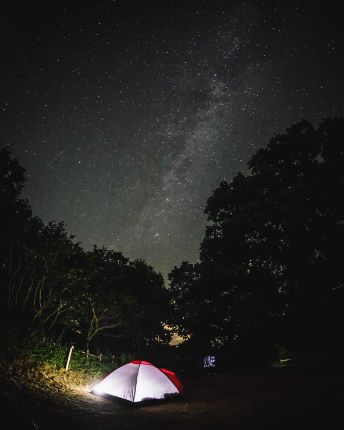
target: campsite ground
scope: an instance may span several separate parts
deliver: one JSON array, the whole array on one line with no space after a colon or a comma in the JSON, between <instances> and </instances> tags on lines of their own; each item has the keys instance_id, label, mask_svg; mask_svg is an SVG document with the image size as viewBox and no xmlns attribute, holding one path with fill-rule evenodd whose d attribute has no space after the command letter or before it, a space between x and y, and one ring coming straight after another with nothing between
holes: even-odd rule
<instances>
[{"instance_id":1,"label":"campsite ground","mask_svg":"<svg viewBox=\"0 0 344 430\"><path fill-rule=\"evenodd\" d=\"M272 369L264 372L236 373L205 375L201 377L183 377L185 396L177 400L139 407L125 404L90 394L89 387L81 378L78 382L72 374L67 379L65 374L53 375L46 370L39 373L33 370L22 373L13 367L9 369L2 369L1 387L1 403L3 414L3 420L7 418L8 428L33 429L84 429L82 430L157 428L166 430L171 429L227 429L237 430L270 429L309 429L313 428L334 429L344 428L344 421L341 413L344 389L344 376L336 371L295 369Z\"/></svg>"}]
</instances>

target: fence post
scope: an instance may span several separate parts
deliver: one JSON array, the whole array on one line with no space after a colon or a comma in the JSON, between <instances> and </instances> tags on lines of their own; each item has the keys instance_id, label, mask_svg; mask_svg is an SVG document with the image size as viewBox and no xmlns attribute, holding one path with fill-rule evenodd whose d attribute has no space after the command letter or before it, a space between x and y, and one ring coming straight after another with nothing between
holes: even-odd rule
<instances>
[{"instance_id":1,"label":"fence post","mask_svg":"<svg viewBox=\"0 0 344 430\"><path fill-rule=\"evenodd\" d=\"M99 356L99 360L101 363L102 357L102 353L100 353Z\"/></svg>"},{"instance_id":2,"label":"fence post","mask_svg":"<svg viewBox=\"0 0 344 430\"><path fill-rule=\"evenodd\" d=\"M66 373L68 371L70 363L72 352L74 348L73 344L70 348L67 361L65 369Z\"/></svg>"}]
</instances>

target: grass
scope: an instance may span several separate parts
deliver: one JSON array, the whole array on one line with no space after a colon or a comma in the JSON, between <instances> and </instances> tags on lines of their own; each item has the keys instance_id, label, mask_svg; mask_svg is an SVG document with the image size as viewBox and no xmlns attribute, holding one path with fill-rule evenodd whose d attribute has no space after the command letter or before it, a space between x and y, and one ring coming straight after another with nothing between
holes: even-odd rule
<instances>
[{"instance_id":1,"label":"grass","mask_svg":"<svg viewBox=\"0 0 344 430\"><path fill-rule=\"evenodd\" d=\"M10 362L20 360L22 366L39 367L43 365L49 365L57 371L60 371L66 368L67 358L69 353L70 347L57 342L50 341L45 339L33 339L27 338L25 339L19 339L15 342L12 341L10 345L6 345L6 360ZM97 376L108 373L115 368L127 362L128 356L122 353L116 357L109 357L103 355L101 360L93 354L87 355L84 351L73 349L69 366L69 370L85 373L91 376Z\"/></svg>"}]
</instances>

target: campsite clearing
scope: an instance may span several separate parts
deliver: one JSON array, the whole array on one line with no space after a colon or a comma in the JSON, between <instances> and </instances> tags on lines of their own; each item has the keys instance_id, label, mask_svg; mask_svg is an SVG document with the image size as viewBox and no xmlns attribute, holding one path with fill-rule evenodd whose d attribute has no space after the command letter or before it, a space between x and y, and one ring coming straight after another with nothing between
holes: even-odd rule
<instances>
[{"instance_id":1,"label":"campsite clearing","mask_svg":"<svg viewBox=\"0 0 344 430\"><path fill-rule=\"evenodd\" d=\"M273 429L344 428L341 411L344 388L343 375L336 372L306 370L291 369L275 369L257 373L233 373L194 377L180 376L186 390L184 396L178 399L141 407L124 404L110 399L97 396L88 391L82 380L71 389L63 386L63 381L69 379L63 374L55 377L38 375L32 370L30 375L11 372L8 377L1 377L1 401L2 409L11 424L11 428L34 429L67 429L84 428L82 430L155 428L189 430L198 429L227 429L236 430Z\"/></svg>"}]
</instances>

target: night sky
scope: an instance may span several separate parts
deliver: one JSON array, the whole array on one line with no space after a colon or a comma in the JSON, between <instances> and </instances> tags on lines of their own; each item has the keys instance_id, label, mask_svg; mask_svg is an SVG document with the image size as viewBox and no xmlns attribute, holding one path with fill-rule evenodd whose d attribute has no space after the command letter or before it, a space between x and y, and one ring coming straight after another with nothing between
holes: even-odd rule
<instances>
[{"instance_id":1,"label":"night sky","mask_svg":"<svg viewBox=\"0 0 344 430\"><path fill-rule=\"evenodd\" d=\"M68 232L88 250L94 244L121 251L130 258L142 258L164 275L184 260L197 261L206 222L204 211L207 199L223 179L230 181L239 171L247 172L247 162L259 147L265 146L273 134L283 131L293 123L305 118L316 126L324 117L342 116L344 112L344 29L344 6L332 1L196 1L180 0L5 1L1 1L1 97L1 146L9 145L12 153L26 169L25 196L30 200L34 213L45 221L64 221Z\"/></svg>"}]
</instances>

